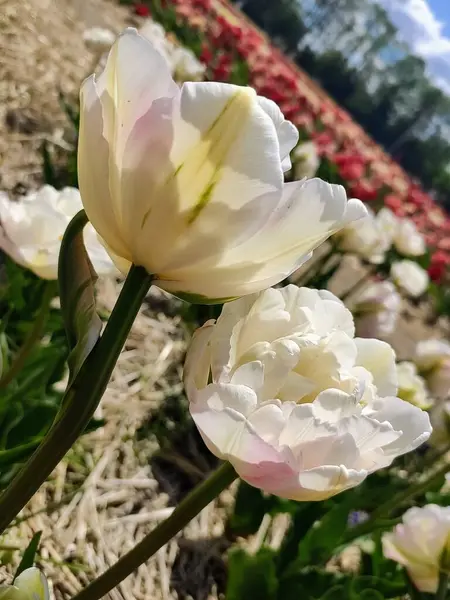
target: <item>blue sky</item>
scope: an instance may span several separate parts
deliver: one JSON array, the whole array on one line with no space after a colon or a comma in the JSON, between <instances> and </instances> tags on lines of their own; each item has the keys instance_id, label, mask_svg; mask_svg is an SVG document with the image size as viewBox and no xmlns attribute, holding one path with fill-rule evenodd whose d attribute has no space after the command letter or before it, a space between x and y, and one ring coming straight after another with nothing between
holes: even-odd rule
<instances>
[{"instance_id":1,"label":"blue sky","mask_svg":"<svg viewBox=\"0 0 450 600\"><path fill-rule=\"evenodd\" d=\"M431 9L435 15L437 19L443 23L443 32L446 36L450 37L450 0L429 0L429 4Z\"/></svg>"},{"instance_id":2,"label":"blue sky","mask_svg":"<svg viewBox=\"0 0 450 600\"><path fill-rule=\"evenodd\" d=\"M413 51L424 59L427 64L429 73L433 80L438 85L450 95L450 0L377 0L389 13L393 22L398 28L401 36L411 47Z\"/></svg>"}]
</instances>

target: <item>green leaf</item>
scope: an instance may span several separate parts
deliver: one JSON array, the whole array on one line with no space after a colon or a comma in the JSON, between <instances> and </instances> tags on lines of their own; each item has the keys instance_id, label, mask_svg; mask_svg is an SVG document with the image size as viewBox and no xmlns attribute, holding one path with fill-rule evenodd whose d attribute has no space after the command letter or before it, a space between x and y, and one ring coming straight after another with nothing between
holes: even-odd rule
<instances>
[{"instance_id":1,"label":"green leaf","mask_svg":"<svg viewBox=\"0 0 450 600\"><path fill-rule=\"evenodd\" d=\"M318 564L327 560L332 552L339 544L344 534L348 527L348 517L350 510L348 504L339 504L327 512L321 520L313 527L309 529L308 533L300 545L299 550L299 562L301 565Z\"/></svg>"},{"instance_id":2,"label":"green leaf","mask_svg":"<svg viewBox=\"0 0 450 600\"><path fill-rule=\"evenodd\" d=\"M85 248L83 240L83 230L88 221L85 211L80 211L69 223L62 242L59 260L58 275L60 291L61 307L66 331L71 352L68 361L71 381L76 375L99 338L102 327L102 322L96 311L95 303L94 286L97 277Z\"/></svg>"},{"instance_id":3,"label":"green leaf","mask_svg":"<svg viewBox=\"0 0 450 600\"><path fill-rule=\"evenodd\" d=\"M22 559L15 573L14 580L25 570L34 566L35 556L37 552L41 536L43 531L38 531L33 537L25 551L22 557Z\"/></svg>"},{"instance_id":4,"label":"green leaf","mask_svg":"<svg viewBox=\"0 0 450 600\"><path fill-rule=\"evenodd\" d=\"M228 527L231 533L237 536L241 536L246 537L257 532L266 513L270 512L274 501L272 496L265 496L262 491L252 486L241 480L238 489L235 502L234 511L228 522Z\"/></svg>"},{"instance_id":5,"label":"green leaf","mask_svg":"<svg viewBox=\"0 0 450 600\"><path fill-rule=\"evenodd\" d=\"M384 578L368 576L360 576L353 579L350 586L351 594L351 598L366 600L388 599L402 597L407 591L406 583L404 579L396 582L392 582ZM380 596L369 596L368 592L376 591Z\"/></svg>"},{"instance_id":6,"label":"green leaf","mask_svg":"<svg viewBox=\"0 0 450 600\"><path fill-rule=\"evenodd\" d=\"M321 596L320 600L344 600L346 597L345 587L343 586L335 586L329 590L323 595Z\"/></svg>"},{"instance_id":7,"label":"green leaf","mask_svg":"<svg viewBox=\"0 0 450 600\"><path fill-rule=\"evenodd\" d=\"M226 600L247 600L251 599L264 600L276 600L277 596L278 583L274 558L274 552L263 547L256 555L249 555L242 549L238 549L232 552L229 557L229 569L226 596Z\"/></svg>"}]
</instances>

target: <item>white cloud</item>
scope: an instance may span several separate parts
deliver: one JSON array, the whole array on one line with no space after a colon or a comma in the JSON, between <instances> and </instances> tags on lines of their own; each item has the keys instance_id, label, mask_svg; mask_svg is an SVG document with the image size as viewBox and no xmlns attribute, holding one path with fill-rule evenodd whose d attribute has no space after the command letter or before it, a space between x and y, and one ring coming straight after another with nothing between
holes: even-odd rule
<instances>
[{"instance_id":1,"label":"white cloud","mask_svg":"<svg viewBox=\"0 0 450 600\"><path fill-rule=\"evenodd\" d=\"M426 0L377 0L385 8L393 22L397 27L403 40L409 44L413 52L424 59L428 67L428 71L434 82L450 94L450 39L443 34L443 24L437 19Z\"/></svg>"}]
</instances>

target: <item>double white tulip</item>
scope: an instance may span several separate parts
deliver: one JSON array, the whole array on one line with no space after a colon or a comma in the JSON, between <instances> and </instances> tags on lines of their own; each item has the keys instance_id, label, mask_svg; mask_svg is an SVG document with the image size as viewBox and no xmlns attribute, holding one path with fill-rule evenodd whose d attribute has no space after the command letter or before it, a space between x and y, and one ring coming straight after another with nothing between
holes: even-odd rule
<instances>
[{"instance_id":1,"label":"double white tulip","mask_svg":"<svg viewBox=\"0 0 450 600\"><path fill-rule=\"evenodd\" d=\"M382 208L377 215L377 220L382 229L390 236L397 251L404 256L422 256L426 251L426 242L424 237L418 230L414 222L406 218L398 218L389 208Z\"/></svg>"},{"instance_id":2,"label":"double white tulip","mask_svg":"<svg viewBox=\"0 0 450 600\"><path fill-rule=\"evenodd\" d=\"M383 338L391 335L394 331L401 309L402 300L393 283L389 281L376 281L369 284L358 296L352 309L356 327L357 334L362 337L375 338Z\"/></svg>"},{"instance_id":3,"label":"double white tulip","mask_svg":"<svg viewBox=\"0 0 450 600\"><path fill-rule=\"evenodd\" d=\"M0 585L0 600L49 600L50 596L49 595L48 583L44 575L35 567L27 568L20 574L16 578L13 585Z\"/></svg>"},{"instance_id":4,"label":"double white tulip","mask_svg":"<svg viewBox=\"0 0 450 600\"><path fill-rule=\"evenodd\" d=\"M450 508L431 504L420 508L413 507L404 513L402 523L396 526L393 532L384 534L382 539L384 555L406 567L408 573L418 590L434 594L438 588L440 572L450 572Z\"/></svg>"},{"instance_id":5,"label":"double white tulip","mask_svg":"<svg viewBox=\"0 0 450 600\"><path fill-rule=\"evenodd\" d=\"M429 277L426 271L415 262L410 260L403 260L392 263L390 272L391 278L399 288L412 297L419 297L427 290L429 283Z\"/></svg>"},{"instance_id":6,"label":"double white tulip","mask_svg":"<svg viewBox=\"0 0 450 600\"><path fill-rule=\"evenodd\" d=\"M408 361L404 361L397 364L398 390L398 396L404 400L409 402L423 409L428 409L432 405L432 401L429 397L427 386L424 378L419 375L415 363Z\"/></svg>"},{"instance_id":7,"label":"double white tulip","mask_svg":"<svg viewBox=\"0 0 450 600\"><path fill-rule=\"evenodd\" d=\"M163 57L176 81L180 83L187 81L198 81L203 80L206 68L205 65L198 60L193 52L189 49L174 43L167 38L165 29L158 23L147 17L139 30L140 35L150 41L154 47Z\"/></svg>"},{"instance_id":8,"label":"double white tulip","mask_svg":"<svg viewBox=\"0 0 450 600\"><path fill-rule=\"evenodd\" d=\"M83 34L83 40L87 49L96 54L101 54L109 51L117 36L111 30L100 27L91 27L93 28L86 29Z\"/></svg>"},{"instance_id":9,"label":"double white tulip","mask_svg":"<svg viewBox=\"0 0 450 600\"><path fill-rule=\"evenodd\" d=\"M71 219L83 207L78 189L67 187L60 191L46 184L37 191L30 193L17 202L11 201L5 193L0 193L0 248L16 262L32 271L41 278L51 280L57 279L58 261L59 252L64 232ZM105 275L117 273L116 269L104 248L99 242L96 233L89 223L84 229L84 239L85 245L96 272L100 275Z\"/></svg>"},{"instance_id":10,"label":"double white tulip","mask_svg":"<svg viewBox=\"0 0 450 600\"><path fill-rule=\"evenodd\" d=\"M98 78L91 76L82 85L78 165L80 190L87 215L124 274L133 262L155 275L155 283L168 291L202 301L226 299L259 291L282 280L309 258L312 250L342 226L366 214L361 201L347 199L344 189L317 179L284 184L282 172L290 168L289 154L299 138L295 127L285 119L276 104L258 96L251 88L215 83L185 83L180 90L173 80L166 62L150 43L132 29L127 29L111 48L104 72Z\"/></svg>"},{"instance_id":11,"label":"double white tulip","mask_svg":"<svg viewBox=\"0 0 450 600\"><path fill-rule=\"evenodd\" d=\"M347 252L357 255L373 264L380 264L384 261L386 253L391 246L392 241L390 236L380 225L374 213L369 209L366 217L357 223L350 223L336 235L336 239L341 250Z\"/></svg>"},{"instance_id":12,"label":"double white tulip","mask_svg":"<svg viewBox=\"0 0 450 600\"><path fill-rule=\"evenodd\" d=\"M211 321L196 332L186 360L184 378L192 416L208 448L218 457L230 461L240 476L250 484L277 495L298 500L322 500L358 484L370 473L391 463L394 458L415 448L429 438L431 427L427 413L397 397L395 354L388 344L379 340L354 338L354 323L350 312L332 293L290 286L280 289L269 289L262 293L245 297L225 305L217 323Z\"/></svg>"},{"instance_id":13,"label":"double white tulip","mask_svg":"<svg viewBox=\"0 0 450 600\"><path fill-rule=\"evenodd\" d=\"M292 154L292 158L294 175L294 179L298 180L314 177L320 165L321 160L318 153L315 143L312 141L308 141L299 143Z\"/></svg>"},{"instance_id":14,"label":"double white tulip","mask_svg":"<svg viewBox=\"0 0 450 600\"><path fill-rule=\"evenodd\" d=\"M450 344L444 340L431 339L419 342L416 347L414 360L420 372L426 379L431 392L437 399L448 399L450 396Z\"/></svg>"}]
</instances>

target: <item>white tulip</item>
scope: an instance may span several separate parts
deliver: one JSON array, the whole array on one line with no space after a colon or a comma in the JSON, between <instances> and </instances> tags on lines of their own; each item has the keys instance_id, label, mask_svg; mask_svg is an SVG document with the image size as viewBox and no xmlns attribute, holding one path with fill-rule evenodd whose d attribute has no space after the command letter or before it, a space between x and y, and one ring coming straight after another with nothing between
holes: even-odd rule
<instances>
[{"instance_id":1,"label":"white tulip","mask_svg":"<svg viewBox=\"0 0 450 600\"><path fill-rule=\"evenodd\" d=\"M201 81L204 77L206 66L199 61L191 50L181 47L176 47L174 50L173 57L174 67L173 74L174 78L179 84L187 81Z\"/></svg>"},{"instance_id":2,"label":"white tulip","mask_svg":"<svg viewBox=\"0 0 450 600\"><path fill-rule=\"evenodd\" d=\"M25 570L16 577L13 585L0 585L0 596L1 600L50 600L49 592L47 580L41 571L34 566Z\"/></svg>"},{"instance_id":3,"label":"white tulip","mask_svg":"<svg viewBox=\"0 0 450 600\"><path fill-rule=\"evenodd\" d=\"M175 46L166 36L166 32L163 26L149 18L146 18L139 30L139 34L147 40L148 40L164 59L168 68L172 74L174 73L176 64L174 53L175 53Z\"/></svg>"},{"instance_id":4,"label":"white tulip","mask_svg":"<svg viewBox=\"0 0 450 600\"><path fill-rule=\"evenodd\" d=\"M422 234L418 231L417 226L410 219L403 219L399 222L399 226L394 240L394 244L398 252L406 256L420 256L426 253L426 244L425 239Z\"/></svg>"},{"instance_id":5,"label":"white tulip","mask_svg":"<svg viewBox=\"0 0 450 600\"><path fill-rule=\"evenodd\" d=\"M289 153L298 140L297 129L285 119L275 103L257 96L254 89L219 83L185 83L180 90L173 80L165 62L151 44L131 28L120 36L110 52L105 70L98 78L91 76L82 85L78 167L81 194L88 217L124 273L133 262L155 275L155 283L167 291L201 301L225 299L255 292L281 281L308 259L312 250L341 227L366 213L360 200L347 200L345 189L316 179L283 184L283 170L290 168Z\"/></svg>"},{"instance_id":6,"label":"white tulip","mask_svg":"<svg viewBox=\"0 0 450 600\"><path fill-rule=\"evenodd\" d=\"M61 192L46 184L40 189L25 196L18 202L11 201L5 193L0 194L0 248L19 264L31 270L39 277L50 280L57 279L58 256L65 229L74 215L83 208L79 192L76 188L64 188ZM102 245L98 242L97 235L89 223L84 230L84 239L87 250L96 271L100 276L117 273L116 269Z\"/></svg>"},{"instance_id":7,"label":"white tulip","mask_svg":"<svg viewBox=\"0 0 450 600\"><path fill-rule=\"evenodd\" d=\"M415 353L414 360L420 372L426 379L430 390L435 397L440 399L444 399L450 396L450 344L443 340L431 339L422 341L417 344Z\"/></svg>"},{"instance_id":8,"label":"white tulip","mask_svg":"<svg viewBox=\"0 0 450 600\"><path fill-rule=\"evenodd\" d=\"M371 282L358 296L352 309L355 320L357 334L362 337L384 338L390 335L394 332L400 313L402 300L393 283L389 281Z\"/></svg>"},{"instance_id":9,"label":"white tulip","mask_svg":"<svg viewBox=\"0 0 450 600\"><path fill-rule=\"evenodd\" d=\"M427 272L415 262L408 260L402 260L393 263L390 272L391 278L397 286L410 296L413 297L419 297L427 290L429 283L429 278Z\"/></svg>"},{"instance_id":10,"label":"white tulip","mask_svg":"<svg viewBox=\"0 0 450 600\"><path fill-rule=\"evenodd\" d=\"M409 361L404 361L397 364L398 390L397 395L404 400L423 409L428 409L432 405L432 401L429 396L425 380L417 373L417 369L415 364Z\"/></svg>"},{"instance_id":11,"label":"white tulip","mask_svg":"<svg viewBox=\"0 0 450 600\"><path fill-rule=\"evenodd\" d=\"M376 219L378 224L385 233L386 236L393 241L397 233L399 223L399 219L388 207L382 207L376 215Z\"/></svg>"},{"instance_id":12,"label":"white tulip","mask_svg":"<svg viewBox=\"0 0 450 600\"><path fill-rule=\"evenodd\" d=\"M417 447L429 437L431 429L428 414L396 397L395 353L388 344L379 340L355 339L351 312L332 293L288 285L281 289L272 289L225 304L216 325L212 320L196 332L187 356L184 378L192 416L208 448L218 457L230 461L240 477L252 485L279 496L300 500L322 500L360 483L370 473L391 463L394 458Z\"/></svg>"},{"instance_id":13,"label":"white tulip","mask_svg":"<svg viewBox=\"0 0 450 600\"><path fill-rule=\"evenodd\" d=\"M422 256L426 251L426 242L424 237L418 230L414 222L407 218L398 218L389 208L382 208L377 215L376 219L379 225L392 240L395 247L399 253L405 256Z\"/></svg>"},{"instance_id":14,"label":"white tulip","mask_svg":"<svg viewBox=\"0 0 450 600\"><path fill-rule=\"evenodd\" d=\"M350 223L335 236L342 251L353 253L363 258L373 264L379 264L384 262L385 254L389 249L391 245L391 239L379 225L373 212L369 210L367 216L356 223Z\"/></svg>"},{"instance_id":15,"label":"white tulip","mask_svg":"<svg viewBox=\"0 0 450 600\"><path fill-rule=\"evenodd\" d=\"M384 555L404 566L417 589L422 592L435 593L438 587L440 571L448 572L450 568L449 558L450 542L450 507L446 507L430 504L420 508L415 507L408 510L404 513L401 524L397 525L392 532L384 534L382 539Z\"/></svg>"},{"instance_id":16,"label":"white tulip","mask_svg":"<svg viewBox=\"0 0 450 600\"><path fill-rule=\"evenodd\" d=\"M433 429L429 444L437 448L442 448L447 447L450 443L450 401L442 401L437 403L436 403L431 412L431 421Z\"/></svg>"},{"instance_id":17,"label":"white tulip","mask_svg":"<svg viewBox=\"0 0 450 600\"><path fill-rule=\"evenodd\" d=\"M307 142L300 142L294 150L292 154L294 177L295 180L301 180L304 178L312 178L316 173L320 165L321 160L318 154L316 146L311 140Z\"/></svg>"},{"instance_id":18,"label":"white tulip","mask_svg":"<svg viewBox=\"0 0 450 600\"><path fill-rule=\"evenodd\" d=\"M116 34L108 29L99 27L93 27L84 31L83 38L85 45L88 49L96 54L101 54L109 51L116 38Z\"/></svg>"}]
</instances>

